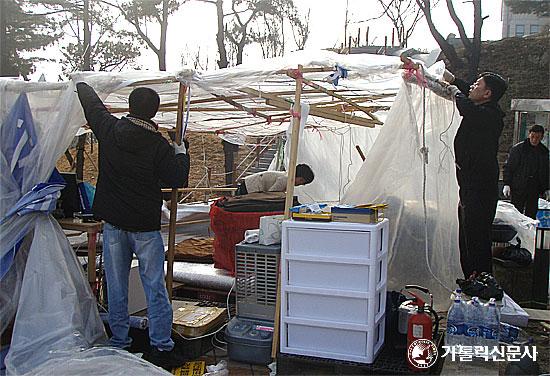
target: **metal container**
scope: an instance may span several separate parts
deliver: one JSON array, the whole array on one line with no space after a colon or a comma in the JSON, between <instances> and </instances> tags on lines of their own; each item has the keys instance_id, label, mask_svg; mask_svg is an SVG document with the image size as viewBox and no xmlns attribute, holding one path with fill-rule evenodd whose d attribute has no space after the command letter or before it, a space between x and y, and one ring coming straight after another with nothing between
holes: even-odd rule
<instances>
[{"instance_id":1,"label":"metal container","mask_svg":"<svg viewBox=\"0 0 550 376\"><path fill-rule=\"evenodd\" d=\"M277 295L277 284L279 260L281 249L280 244L271 245L267 246L256 243L240 243L236 245L235 266L236 290L236 303L237 315L241 318L252 318L264 320L274 320Z\"/></svg>"}]
</instances>

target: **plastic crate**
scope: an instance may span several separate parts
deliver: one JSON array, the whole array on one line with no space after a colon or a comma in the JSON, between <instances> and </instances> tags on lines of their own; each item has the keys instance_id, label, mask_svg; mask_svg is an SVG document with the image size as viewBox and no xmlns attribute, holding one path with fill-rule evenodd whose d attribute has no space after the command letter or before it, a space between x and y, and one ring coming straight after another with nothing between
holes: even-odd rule
<instances>
[{"instance_id":1,"label":"plastic crate","mask_svg":"<svg viewBox=\"0 0 550 376\"><path fill-rule=\"evenodd\" d=\"M280 244L267 246L256 243L240 243L236 245L235 260L236 296L236 300L237 316L242 317L269 320L274 320L276 302L277 298L277 283L280 252Z\"/></svg>"}]
</instances>

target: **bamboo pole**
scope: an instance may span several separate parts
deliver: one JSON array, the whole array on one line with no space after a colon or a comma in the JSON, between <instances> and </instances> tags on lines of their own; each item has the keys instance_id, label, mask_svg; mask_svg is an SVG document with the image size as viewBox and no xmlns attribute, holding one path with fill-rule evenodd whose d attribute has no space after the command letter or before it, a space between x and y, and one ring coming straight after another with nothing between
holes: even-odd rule
<instances>
[{"instance_id":1,"label":"bamboo pole","mask_svg":"<svg viewBox=\"0 0 550 376\"><path fill-rule=\"evenodd\" d=\"M287 181L284 219L290 219L290 208L293 203L295 178L297 158L299 138L300 124L301 102L300 104L302 85L303 80L302 73L302 65L298 65L298 69L295 73L296 87L293 110L293 118L289 164L287 171ZM273 336L271 357L275 359L277 356L277 352L279 345L279 339L280 335L279 331L280 327L281 283L281 276L279 270L279 276L277 284L277 297L275 311L274 331Z\"/></svg>"},{"instance_id":2,"label":"bamboo pole","mask_svg":"<svg viewBox=\"0 0 550 376\"><path fill-rule=\"evenodd\" d=\"M178 189L171 189L170 216L169 226L168 247L168 257L167 264L166 285L170 301L172 301L173 279L173 269L175 246L175 240L177 209L177 201ZM182 139L182 127L184 114L185 98L187 88L184 84L180 83L179 87L178 104L176 126L176 135L175 142L179 145Z\"/></svg>"},{"instance_id":3,"label":"bamboo pole","mask_svg":"<svg viewBox=\"0 0 550 376\"><path fill-rule=\"evenodd\" d=\"M379 121L368 118L344 114L340 112L328 109L327 110L316 107L310 107L309 115L316 116L345 123L374 128L378 124L383 124ZM290 102L283 98L273 95L269 93L250 88L242 88L244 89L239 89L240 91L261 96L265 100L268 105L279 108L282 110L289 110Z\"/></svg>"},{"instance_id":4,"label":"bamboo pole","mask_svg":"<svg viewBox=\"0 0 550 376\"><path fill-rule=\"evenodd\" d=\"M333 92L309 80L305 79L302 81L307 85L312 87L328 95L339 99L345 102L358 110L363 112L368 115L371 119L375 121L379 124L383 124L377 117L372 114L365 108L361 106L349 99L339 94Z\"/></svg>"}]
</instances>

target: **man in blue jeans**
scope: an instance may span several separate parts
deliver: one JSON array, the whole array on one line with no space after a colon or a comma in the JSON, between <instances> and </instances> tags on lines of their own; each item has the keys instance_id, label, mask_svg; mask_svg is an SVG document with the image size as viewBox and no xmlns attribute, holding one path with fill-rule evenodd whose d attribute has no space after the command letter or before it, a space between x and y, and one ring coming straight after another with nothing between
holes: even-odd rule
<instances>
[{"instance_id":1,"label":"man in blue jeans","mask_svg":"<svg viewBox=\"0 0 550 376\"><path fill-rule=\"evenodd\" d=\"M152 121L159 107L160 98L154 90L142 87L134 89L129 97L129 115L121 118L111 115L93 89L85 83L77 83L77 91L88 123L99 143L99 173L93 207L94 215L104 221L104 255L109 307L109 325L112 332L111 345L127 349L132 345L129 335L128 292L129 275L133 253L138 257L140 275L147 301L151 352L144 357L156 365L166 368L176 367L184 363L184 358L176 353L171 335L173 315L164 280L164 246L160 231L160 222L162 199L160 186L182 187L187 185L190 161L187 151L188 143L170 145L158 130L157 124Z\"/></svg>"}]
</instances>

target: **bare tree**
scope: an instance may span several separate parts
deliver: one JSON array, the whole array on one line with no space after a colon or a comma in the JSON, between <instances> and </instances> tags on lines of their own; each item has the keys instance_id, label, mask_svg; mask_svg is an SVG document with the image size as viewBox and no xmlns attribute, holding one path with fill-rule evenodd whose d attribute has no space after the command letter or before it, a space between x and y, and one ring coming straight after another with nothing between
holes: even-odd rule
<instances>
[{"instance_id":1,"label":"bare tree","mask_svg":"<svg viewBox=\"0 0 550 376\"><path fill-rule=\"evenodd\" d=\"M383 13L392 23L394 28L397 32L398 42L400 47L406 47L408 40L412 34L419 20L422 18L423 14L421 8L417 3L416 0L377 0L383 9Z\"/></svg>"},{"instance_id":2,"label":"bare tree","mask_svg":"<svg viewBox=\"0 0 550 376\"><path fill-rule=\"evenodd\" d=\"M236 65L242 64L244 47L253 42L251 35L250 25L256 18L261 11L257 5L264 0L257 1L253 0L232 0L232 7L231 5L233 19L228 27L226 25L225 34L232 45L236 55Z\"/></svg>"},{"instance_id":3,"label":"bare tree","mask_svg":"<svg viewBox=\"0 0 550 376\"><path fill-rule=\"evenodd\" d=\"M195 69L207 70L209 66L209 59L207 54L205 58L201 52L201 47L199 46L193 53L189 48L185 48L186 52L181 55L181 61L183 66L190 65Z\"/></svg>"},{"instance_id":4,"label":"bare tree","mask_svg":"<svg viewBox=\"0 0 550 376\"><path fill-rule=\"evenodd\" d=\"M466 61L458 56L457 52L453 45L449 43L437 29L433 21L431 11L433 6L430 0L416 0L426 18L430 30L434 38L442 50L449 62L451 70L461 70L466 69L467 73L467 80L473 80L477 75L479 66L481 51L481 31L483 23L487 16L483 17L481 7L481 0L472 0L473 8L474 29L472 38L468 38L463 24L456 13L452 0L446 0L447 8L452 19L458 29L461 42L464 47Z\"/></svg>"},{"instance_id":5,"label":"bare tree","mask_svg":"<svg viewBox=\"0 0 550 376\"><path fill-rule=\"evenodd\" d=\"M223 5L223 0L196 0L198 1L215 5L216 6L217 22L217 27L216 42L218 47L219 59L217 62L219 68L225 68L229 66L229 63L227 55L227 50L225 44L225 31Z\"/></svg>"},{"instance_id":6,"label":"bare tree","mask_svg":"<svg viewBox=\"0 0 550 376\"><path fill-rule=\"evenodd\" d=\"M168 23L169 16L179 9L180 6L188 0L128 0L124 1L118 0L99 0L119 10L124 17L134 28L137 34L157 56L159 65L159 70L166 71L166 47ZM153 38L150 34L151 25L158 24L160 29L158 45L153 42Z\"/></svg>"},{"instance_id":7,"label":"bare tree","mask_svg":"<svg viewBox=\"0 0 550 376\"><path fill-rule=\"evenodd\" d=\"M309 37L310 30L309 29L309 25L310 9L309 9L303 20L296 14L291 20L291 24L294 40L298 49L299 50L303 50Z\"/></svg>"}]
</instances>

